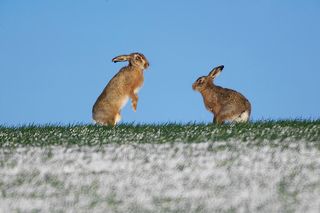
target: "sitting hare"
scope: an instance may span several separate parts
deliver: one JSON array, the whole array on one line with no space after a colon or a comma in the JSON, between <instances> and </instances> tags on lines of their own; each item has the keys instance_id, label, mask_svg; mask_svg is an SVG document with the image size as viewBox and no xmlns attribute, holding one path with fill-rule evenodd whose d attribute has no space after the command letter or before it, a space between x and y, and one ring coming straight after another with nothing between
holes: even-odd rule
<instances>
[{"instance_id":1,"label":"sitting hare","mask_svg":"<svg viewBox=\"0 0 320 213\"><path fill-rule=\"evenodd\" d=\"M128 66L121 68L119 72L111 79L104 89L101 94L96 101L93 107L92 111L92 115L93 119L97 124L104 125L115 125L121 120L120 112L127 102L131 97L133 110L136 111L138 99L137 93L140 88L143 84L144 78L143 73L144 69L147 69L149 65L148 61L144 55L140 53L133 53L129 55L121 55L114 58L111 60L115 63L118 62L127 61L129 62Z\"/></svg>"},{"instance_id":2,"label":"sitting hare","mask_svg":"<svg viewBox=\"0 0 320 213\"><path fill-rule=\"evenodd\" d=\"M192 88L202 94L204 102L206 109L213 113L214 117L213 122L220 124L226 121L233 122L246 122L249 120L251 111L251 104L243 95L236 91L218 86L216 86L213 82L216 76L220 74L224 67L222 64L221 66L215 67L207 76L203 76L199 78L193 83Z\"/></svg>"}]
</instances>

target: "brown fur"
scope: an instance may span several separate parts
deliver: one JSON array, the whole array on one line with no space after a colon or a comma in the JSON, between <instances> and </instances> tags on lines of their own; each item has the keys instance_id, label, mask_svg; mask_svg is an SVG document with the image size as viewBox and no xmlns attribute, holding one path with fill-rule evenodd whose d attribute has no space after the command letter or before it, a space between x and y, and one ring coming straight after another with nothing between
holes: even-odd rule
<instances>
[{"instance_id":1,"label":"brown fur","mask_svg":"<svg viewBox=\"0 0 320 213\"><path fill-rule=\"evenodd\" d=\"M220 124L226 121L230 121L241 122L236 119L247 122L249 118L251 113L251 105L249 101L240 93L236 91L218 86L213 83L213 79L221 72L224 67L223 65L214 68L209 74L209 75L198 78L196 82L192 86L194 90L198 91L202 94L204 102L206 109L214 114L213 122ZM248 113L248 119L240 119L243 113Z\"/></svg>"},{"instance_id":2,"label":"brown fur","mask_svg":"<svg viewBox=\"0 0 320 213\"><path fill-rule=\"evenodd\" d=\"M143 54L139 53L133 53L129 55L122 55L115 57L112 61L116 63L122 61L129 61L129 65L120 69L120 70L109 82L95 103L92 110L92 116L96 123L103 125L116 125L118 119L120 119L120 113L126 99L131 98L134 111L136 111L138 101L138 97L136 89L142 87L144 81L143 70L149 67L149 63Z\"/></svg>"}]
</instances>

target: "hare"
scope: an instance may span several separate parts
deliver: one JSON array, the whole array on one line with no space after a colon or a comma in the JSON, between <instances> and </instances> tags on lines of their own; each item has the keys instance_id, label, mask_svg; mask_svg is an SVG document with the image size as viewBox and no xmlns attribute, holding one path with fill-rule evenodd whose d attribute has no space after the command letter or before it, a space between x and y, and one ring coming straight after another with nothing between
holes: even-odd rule
<instances>
[{"instance_id":1,"label":"hare","mask_svg":"<svg viewBox=\"0 0 320 213\"><path fill-rule=\"evenodd\" d=\"M111 79L102 92L96 101L93 107L92 111L92 115L93 119L97 124L104 125L110 125L115 126L121 119L120 111L124 107L130 97L131 98L133 110L136 111L138 101L138 97L137 93L142 86L144 81L143 71L149 67L149 62L143 54L139 53L132 53L128 55L121 55L114 58L112 60L114 63L118 62L127 61L129 62L128 66L121 68L119 72Z\"/></svg>"},{"instance_id":2,"label":"hare","mask_svg":"<svg viewBox=\"0 0 320 213\"><path fill-rule=\"evenodd\" d=\"M199 78L194 82L192 86L193 90L198 91L202 94L204 102L206 109L214 114L213 122L220 124L226 121L231 122L246 122L249 120L251 112L251 104L243 95L236 91L218 86L213 83L213 81L220 73L224 67L222 64L221 66L215 67L207 76L203 76Z\"/></svg>"}]
</instances>

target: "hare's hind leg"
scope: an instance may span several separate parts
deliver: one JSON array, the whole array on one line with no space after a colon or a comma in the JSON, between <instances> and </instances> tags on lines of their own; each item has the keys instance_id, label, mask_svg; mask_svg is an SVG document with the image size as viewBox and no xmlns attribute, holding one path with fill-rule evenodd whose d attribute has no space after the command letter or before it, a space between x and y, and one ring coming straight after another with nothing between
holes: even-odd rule
<instances>
[{"instance_id":1,"label":"hare's hind leg","mask_svg":"<svg viewBox=\"0 0 320 213\"><path fill-rule=\"evenodd\" d=\"M94 122L95 120L95 124L99 125L108 126L115 126L121 119L121 117L119 113L118 113L114 116L107 116L99 117L95 117Z\"/></svg>"},{"instance_id":2,"label":"hare's hind leg","mask_svg":"<svg viewBox=\"0 0 320 213\"><path fill-rule=\"evenodd\" d=\"M114 126L115 124L115 122L109 119L110 120L100 120L95 122L95 124L103 126Z\"/></svg>"},{"instance_id":3,"label":"hare's hind leg","mask_svg":"<svg viewBox=\"0 0 320 213\"><path fill-rule=\"evenodd\" d=\"M224 123L224 119L220 116L214 116L213 121L213 123L218 124L223 124Z\"/></svg>"}]
</instances>

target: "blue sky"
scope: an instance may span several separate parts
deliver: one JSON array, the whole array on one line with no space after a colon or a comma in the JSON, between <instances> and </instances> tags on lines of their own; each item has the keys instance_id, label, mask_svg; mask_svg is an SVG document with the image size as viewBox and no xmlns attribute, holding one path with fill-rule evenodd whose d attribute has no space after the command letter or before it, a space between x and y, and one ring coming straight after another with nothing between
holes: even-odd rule
<instances>
[{"instance_id":1,"label":"blue sky","mask_svg":"<svg viewBox=\"0 0 320 213\"><path fill-rule=\"evenodd\" d=\"M58 123L62 124L77 123L90 123L92 105L110 79L125 63L112 64L111 60L114 56L138 51L143 53L150 60L150 67L145 73L145 83L139 94L138 112L134 113L129 103L122 111L123 122L150 123L177 122L212 122L212 116L204 107L201 95L191 89L191 85L200 76L205 75L216 65L225 64L225 69L215 81L217 85L234 89L245 95L252 103L252 120L267 119L320 118L320 62L320 1L276 0L263 1L251 0L237 1L233 0L225 1L202 0L198 1L184 0L165 0L161 1L139 0L106 0L50 1L36 0L30 1L0 0L0 124L9 125Z\"/></svg>"}]
</instances>

